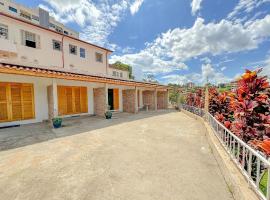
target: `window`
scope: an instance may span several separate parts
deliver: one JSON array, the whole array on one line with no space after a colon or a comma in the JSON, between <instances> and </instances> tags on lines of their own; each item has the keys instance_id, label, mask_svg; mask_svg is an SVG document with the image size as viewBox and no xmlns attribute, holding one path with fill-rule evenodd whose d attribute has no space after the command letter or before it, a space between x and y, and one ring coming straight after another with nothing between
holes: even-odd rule
<instances>
[{"instance_id":1,"label":"window","mask_svg":"<svg viewBox=\"0 0 270 200\"><path fill-rule=\"evenodd\" d=\"M60 41L54 40L53 41L53 49L56 50L61 51L62 49L62 43Z\"/></svg>"},{"instance_id":2,"label":"window","mask_svg":"<svg viewBox=\"0 0 270 200\"><path fill-rule=\"evenodd\" d=\"M25 37L26 35L25 40L25 42L26 46L34 48L36 48L36 43L35 34L29 32L25 32Z\"/></svg>"},{"instance_id":3,"label":"window","mask_svg":"<svg viewBox=\"0 0 270 200\"><path fill-rule=\"evenodd\" d=\"M123 73L121 71L120 73L120 77L122 78L123 77Z\"/></svg>"},{"instance_id":4,"label":"window","mask_svg":"<svg viewBox=\"0 0 270 200\"><path fill-rule=\"evenodd\" d=\"M39 21L39 17L34 15L32 15L32 19L36 21Z\"/></svg>"},{"instance_id":5,"label":"window","mask_svg":"<svg viewBox=\"0 0 270 200\"><path fill-rule=\"evenodd\" d=\"M20 16L21 16L29 20L31 20L31 14L28 13L28 12L21 10L20 11Z\"/></svg>"},{"instance_id":6,"label":"window","mask_svg":"<svg viewBox=\"0 0 270 200\"><path fill-rule=\"evenodd\" d=\"M78 55L77 54L77 46L71 45L70 43L69 48L70 54Z\"/></svg>"},{"instance_id":7,"label":"window","mask_svg":"<svg viewBox=\"0 0 270 200\"><path fill-rule=\"evenodd\" d=\"M55 30L60 33L63 33L63 29L61 27L57 26L55 26Z\"/></svg>"},{"instance_id":8,"label":"window","mask_svg":"<svg viewBox=\"0 0 270 200\"><path fill-rule=\"evenodd\" d=\"M40 36L33 33L27 31L21 30L22 44L22 45L34 48L40 48Z\"/></svg>"},{"instance_id":9,"label":"window","mask_svg":"<svg viewBox=\"0 0 270 200\"><path fill-rule=\"evenodd\" d=\"M9 10L13 12L17 13L17 9L13 7L9 6Z\"/></svg>"},{"instance_id":10,"label":"window","mask_svg":"<svg viewBox=\"0 0 270 200\"><path fill-rule=\"evenodd\" d=\"M116 76L116 71L113 71L113 76Z\"/></svg>"},{"instance_id":11,"label":"window","mask_svg":"<svg viewBox=\"0 0 270 200\"><path fill-rule=\"evenodd\" d=\"M8 27L6 25L0 24L0 38L7 39L8 39Z\"/></svg>"},{"instance_id":12,"label":"window","mask_svg":"<svg viewBox=\"0 0 270 200\"><path fill-rule=\"evenodd\" d=\"M55 30L55 25L51 23L50 22L50 26L49 24L50 28L54 28Z\"/></svg>"},{"instance_id":13,"label":"window","mask_svg":"<svg viewBox=\"0 0 270 200\"><path fill-rule=\"evenodd\" d=\"M66 31L64 31L64 34L66 35L70 34Z\"/></svg>"},{"instance_id":14,"label":"window","mask_svg":"<svg viewBox=\"0 0 270 200\"><path fill-rule=\"evenodd\" d=\"M81 58L85 58L85 49L84 48L80 48L80 56Z\"/></svg>"},{"instance_id":15,"label":"window","mask_svg":"<svg viewBox=\"0 0 270 200\"><path fill-rule=\"evenodd\" d=\"M102 64L103 60L103 55L100 53L96 53L96 60L97 62L101 62Z\"/></svg>"},{"instance_id":16,"label":"window","mask_svg":"<svg viewBox=\"0 0 270 200\"><path fill-rule=\"evenodd\" d=\"M2 2L0 2L0 5L4 6L4 3Z\"/></svg>"}]
</instances>

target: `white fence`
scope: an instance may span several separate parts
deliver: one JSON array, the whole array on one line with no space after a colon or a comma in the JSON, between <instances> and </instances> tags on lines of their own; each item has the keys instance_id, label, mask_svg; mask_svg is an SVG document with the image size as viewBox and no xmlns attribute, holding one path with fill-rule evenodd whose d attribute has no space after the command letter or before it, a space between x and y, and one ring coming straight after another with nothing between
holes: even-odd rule
<instances>
[{"instance_id":1,"label":"white fence","mask_svg":"<svg viewBox=\"0 0 270 200\"><path fill-rule=\"evenodd\" d=\"M270 200L270 163L261 152L257 151L244 142L236 136L221 123L213 117L210 113L206 113L201 109L191 106L185 105L181 105L182 109L186 110L202 117L204 117L214 131L215 134L229 155L236 165L240 170L256 193L258 194L261 199L266 200Z\"/></svg>"}]
</instances>

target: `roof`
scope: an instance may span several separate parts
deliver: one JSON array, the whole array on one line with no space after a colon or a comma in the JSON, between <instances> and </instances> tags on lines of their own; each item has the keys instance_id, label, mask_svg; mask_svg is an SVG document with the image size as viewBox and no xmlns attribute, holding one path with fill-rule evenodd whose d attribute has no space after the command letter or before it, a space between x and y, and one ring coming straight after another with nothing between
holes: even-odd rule
<instances>
[{"instance_id":1,"label":"roof","mask_svg":"<svg viewBox=\"0 0 270 200\"><path fill-rule=\"evenodd\" d=\"M23 75L41 77L51 78L55 78L71 80L80 81L91 82L106 83L120 85L124 85L138 87L144 87L162 89L166 89L170 88L168 86L152 83L143 82L132 80L128 80L109 77L108 76L94 75L77 72L72 72L68 70L61 69L53 69L34 67L25 66L13 64L1 63L0 61L0 73L10 74Z\"/></svg>"},{"instance_id":2,"label":"roof","mask_svg":"<svg viewBox=\"0 0 270 200\"><path fill-rule=\"evenodd\" d=\"M2 12L0 12L0 15L13 19L17 21L19 21L23 23L27 23L26 24L34 26L47 31L52 32L56 34L61 35L74 40L90 45L104 50L111 53L114 51L108 49L91 43L81 40L77 38L72 37L58 32L44 27L30 22L24 20L13 16Z\"/></svg>"}]
</instances>

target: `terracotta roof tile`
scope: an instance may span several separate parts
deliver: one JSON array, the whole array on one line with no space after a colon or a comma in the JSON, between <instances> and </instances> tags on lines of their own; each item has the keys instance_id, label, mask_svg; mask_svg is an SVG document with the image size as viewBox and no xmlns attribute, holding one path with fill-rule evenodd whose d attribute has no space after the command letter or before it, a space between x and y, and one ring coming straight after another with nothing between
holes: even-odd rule
<instances>
[{"instance_id":1,"label":"terracotta roof tile","mask_svg":"<svg viewBox=\"0 0 270 200\"><path fill-rule=\"evenodd\" d=\"M105 76L93 75L74 72L71 72L67 70L63 71L58 69L43 69L36 67L23 66L19 65L12 64L0 63L0 73L12 73L11 71L17 71L16 75L17 74L24 74L24 72L28 73L32 73L33 76L41 76L40 73L44 76L48 75L48 77L52 76L56 76L71 77L75 79L79 79L81 78L86 80L87 82L87 78L91 83L91 80L95 80L95 82L111 82L119 84L124 84L132 86L149 87L154 87L166 89L168 88L168 86L151 83L142 82L133 80L129 80L113 78ZM10 70L10 71L6 71L6 70Z\"/></svg>"}]
</instances>

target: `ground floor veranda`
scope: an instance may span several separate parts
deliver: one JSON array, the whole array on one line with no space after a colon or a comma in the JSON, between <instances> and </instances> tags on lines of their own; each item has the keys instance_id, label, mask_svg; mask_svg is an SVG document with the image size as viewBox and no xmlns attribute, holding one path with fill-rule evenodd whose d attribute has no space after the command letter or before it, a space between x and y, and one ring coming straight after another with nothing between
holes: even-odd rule
<instances>
[{"instance_id":1,"label":"ground floor veranda","mask_svg":"<svg viewBox=\"0 0 270 200\"><path fill-rule=\"evenodd\" d=\"M168 108L168 90L164 88L151 87L145 86L120 85L116 84L70 80L55 78L40 77L12 74L0 74L0 91L1 95L0 102L0 127L21 124L36 123L51 119L58 116L65 117L88 115L104 116L104 113L108 110L112 110L121 112L136 113L142 110L156 110Z\"/></svg>"}]
</instances>

